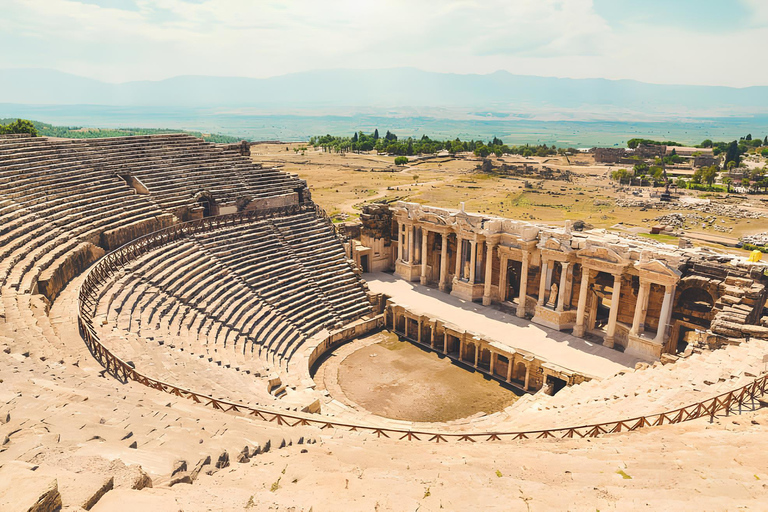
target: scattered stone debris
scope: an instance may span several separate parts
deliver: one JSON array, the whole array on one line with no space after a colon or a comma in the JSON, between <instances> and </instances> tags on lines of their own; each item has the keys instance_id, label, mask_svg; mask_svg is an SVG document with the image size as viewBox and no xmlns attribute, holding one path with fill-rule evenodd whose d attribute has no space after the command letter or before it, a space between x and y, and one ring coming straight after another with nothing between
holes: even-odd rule
<instances>
[{"instance_id":1,"label":"scattered stone debris","mask_svg":"<svg viewBox=\"0 0 768 512\"><path fill-rule=\"evenodd\" d=\"M702 228L711 228L718 232L729 233L734 229L730 226L725 226L717 223L717 217L712 215L707 216L703 216L697 213L681 214L683 213L671 213L654 218L653 221L660 225L666 226L670 226L674 229L683 229L700 226Z\"/></svg>"},{"instance_id":2,"label":"scattered stone debris","mask_svg":"<svg viewBox=\"0 0 768 512\"><path fill-rule=\"evenodd\" d=\"M743 236L740 240L745 243L751 244L757 246L765 247L768 246L768 232L764 232L756 234Z\"/></svg>"},{"instance_id":3,"label":"scattered stone debris","mask_svg":"<svg viewBox=\"0 0 768 512\"><path fill-rule=\"evenodd\" d=\"M657 209L680 210L693 210L712 215L724 217L728 217L732 219L758 219L768 217L765 213L758 211L750 210L738 205L722 204L707 202L678 200L666 202L653 199L631 198L620 198L615 201L617 207L630 208Z\"/></svg>"}]
</instances>

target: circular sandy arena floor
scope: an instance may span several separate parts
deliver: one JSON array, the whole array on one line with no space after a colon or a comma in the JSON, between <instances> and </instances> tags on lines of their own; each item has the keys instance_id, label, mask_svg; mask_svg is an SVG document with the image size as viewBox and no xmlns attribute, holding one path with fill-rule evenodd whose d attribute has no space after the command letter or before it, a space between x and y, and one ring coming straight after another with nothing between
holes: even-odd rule
<instances>
[{"instance_id":1,"label":"circular sandy arena floor","mask_svg":"<svg viewBox=\"0 0 768 512\"><path fill-rule=\"evenodd\" d=\"M352 342L338 349L322 363L314 377L320 387L325 387L335 399L357 408L392 419L423 422L441 422L454 420L484 413L489 414L501 410L515 402L521 392L453 362L448 358L405 341L400 341L397 336L389 332L381 332Z\"/></svg>"}]
</instances>

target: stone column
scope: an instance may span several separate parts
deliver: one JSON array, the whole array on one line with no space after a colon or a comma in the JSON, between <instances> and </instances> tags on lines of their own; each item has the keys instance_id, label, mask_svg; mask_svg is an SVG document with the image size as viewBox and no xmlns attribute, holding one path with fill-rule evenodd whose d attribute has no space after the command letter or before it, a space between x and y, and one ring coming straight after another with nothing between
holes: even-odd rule
<instances>
[{"instance_id":1,"label":"stone column","mask_svg":"<svg viewBox=\"0 0 768 512\"><path fill-rule=\"evenodd\" d=\"M398 221L398 261L401 262L403 261L403 253L404 225Z\"/></svg>"},{"instance_id":2,"label":"stone column","mask_svg":"<svg viewBox=\"0 0 768 512\"><path fill-rule=\"evenodd\" d=\"M457 246L456 244L457 249L455 269L455 276L454 276L457 280L461 278L461 270L463 262L463 241L460 235L456 234L457 242Z\"/></svg>"},{"instance_id":3,"label":"stone column","mask_svg":"<svg viewBox=\"0 0 768 512\"><path fill-rule=\"evenodd\" d=\"M474 367L477 368L478 366L479 357L480 353L480 346L478 340L474 340L475 351L474 358Z\"/></svg>"},{"instance_id":4,"label":"stone column","mask_svg":"<svg viewBox=\"0 0 768 512\"><path fill-rule=\"evenodd\" d=\"M483 305L489 306L492 302L491 292L492 282L492 270L493 252L497 244L489 241L485 244L487 245L484 286Z\"/></svg>"},{"instance_id":5,"label":"stone column","mask_svg":"<svg viewBox=\"0 0 768 512\"><path fill-rule=\"evenodd\" d=\"M446 291L448 284L448 250L447 252L448 244L448 233L442 233L441 236L442 240L441 255L440 272L439 287L440 291Z\"/></svg>"},{"instance_id":6,"label":"stone column","mask_svg":"<svg viewBox=\"0 0 768 512\"><path fill-rule=\"evenodd\" d=\"M633 323L630 332L631 335L637 336L644 331L644 324L646 316L651 283L641 279L635 311L633 319Z\"/></svg>"},{"instance_id":7,"label":"stone column","mask_svg":"<svg viewBox=\"0 0 768 512\"><path fill-rule=\"evenodd\" d=\"M490 353L489 374L493 375L494 371L495 361L496 357L496 353L492 351Z\"/></svg>"},{"instance_id":8,"label":"stone column","mask_svg":"<svg viewBox=\"0 0 768 512\"><path fill-rule=\"evenodd\" d=\"M591 270L583 266L582 267L582 271L579 296L577 310L576 323L573 330L573 336L582 337L585 332L584 323L585 325L585 316L587 300L587 296L589 289L589 282L591 278Z\"/></svg>"},{"instance_id":9,"label":"stone column","mask_svg":"<svg viewBox=\"0 0 768 512\"><path fill-rule=\"evenodd\" d=\"M475 285L476 269L477 260L476 262L477 250L477 240L470 240L471 247L470 262L470 273L469 280L470 284Z\"/></svg>"},{"instance_id":10,"label":"stone column","mask_svg":"<svg viewBox=\"0 0 768 512\"><path fill-rule=\"evenodd\" d=\"M541 275L538 298L538 305L542 307L545 303L545 298L547 281L548 267L548 263L542 259Z\"/></svg>"},{"instance_id":11,"label":"stone column","mask_svg":"<svg viewBox=\"0 0 768 512\"><path fill-rule=\"evenodd\" d=\"M611 305L606 333L603 344L608 348L614 348L614 342L617 319L620 300L621 286L621 273L614 275L613 291L611 297Z\"/></svg>"},{"instance_id":12,"label":"stone column","mask_svg":"<svg viewBox=\"0 0 768 512\"><path fill-rule=\"evenodd\" d=\"M520 280L518 304L517 313L517 317L523 318L525 315L525 306L527 295L527 289L529 266L529 262L530 254L526 251L524 251L522 257L522 268Z\"/></svg>"},{"instance_id":13,"label":"stone column","mask_svg":"<svg viewBox=\"0 0 768 512\"><path fill-rule=\"evenodd\" d=\"M512 378L513 362L513 357L507 355L508 359L508 365L507 369L506 382L510 383Z\"/></svg>"},{"instance_id":14,"label":"stone column","mask_svg":"<svg viewBox=\"0 0 768 512\"><path fill-rule=\"evenodd\" d=\"M465 350L465 341L463 336L459 338L459 360L462 361L464 360Z\"/></svg>"},{"instance_id":15,"label":"stone column","mask_svg":"<svg viewBox=\"0 0 768 512\"><path fill-rule=\"evenodd\" d=\"M530 361L526 366L526 370L524 384L524 389L527 391L529 388L530 367Z\"/></svg>"},{"instance_id":16,"label":"stone column","mask_svg":"<svg viewBox=\"0 0 768 512\"><path fill-rule=\"evenodd\" d=\"M409 320L408 316L404 315L404 335L407 339L408 335L408 328Z\"/></svg>"},{"instance_id":17,"label":"stone column","mask_svg":"<svg viewBox=\"0 0 768 512\"><path fill-rule=\"evenodd\" d=\"M437 322L433 322L432 326L431 327L430 345L434 350L436 339L436 334Z\"/></svg>"},{"instance_id":18,"label":"stone column","mask_svg":"<svg viewBox=\"0 0 768 512\"><path fill-rule=\"evenodd\" d=\"M422 245L420 257L421 257L421 271L420 282L423 286L427 284L427 274L426 276L427 269L428 233L427 229L422 227Z\"/></svg>"},{"instance_id":19,"label":"stone column","mask_svg":"<svg viewBox=\"0 0 768 512\"><path fill-rule=\"evenodd\" d=\"M422 320L420 316L417 323L418 327L417 340L420 344L422 341Z\"/></svg>"},{"instance_id":20,"label":"stone column","mask_svg":"<svg viewBox=\"0 0 768 512\"><path fill-rule=\"evenodd\" d=\"M414 256L414 241L415 227L411 225L407 231L408 237L408 260L409 264L413 264L415 259Z\"/></svg>"},{"instance_id":21,"label":"stone column","mask_svg":"<svg viewBox=\"0 0 768 512\"><path fill-rule=\"evenodd\" d=\"M448 335L447 331L444 331L443 348L443 353L446 354L448 353L447 349L448 345Z\"/></svg>"},{"instance_id":22,"label":"stone column","mask_svg":"<svg viewBox=\"0 0 768 512\"><path fill-rule=\"evenodd\" d=\"M561 262L561 275L559 287L558 292L558 297L557 302L556 311L561 312L564 310L564 304L566 292L567 283L569 262Z\"/></svg>"},{"instance_id":23,"label":"stone column","mask_svg":"<svg viewBox=\"0 0 768 512\"><path fill-rule=\"evenodd\" d=\"M662 344L665 337L671 311L671 305L674 294L674 286L665 285L665 294L663 300L661 311L659 319L659 323L656 335L653 341L658 344Z\"/></svg>"},{"instance_id":24,"label":"stone column","mask_svg":"<svg viewBox=\"0 0 768 512\"><path fill-rule=\"evenodd\" d=\"M500 256L500 266L498 290L498 297L500 302L504 302L507 298L507 290L508 286L507 282L508 266L508 260L509 262L508 255L504 254Z\"/></svg>"}]
</instances>

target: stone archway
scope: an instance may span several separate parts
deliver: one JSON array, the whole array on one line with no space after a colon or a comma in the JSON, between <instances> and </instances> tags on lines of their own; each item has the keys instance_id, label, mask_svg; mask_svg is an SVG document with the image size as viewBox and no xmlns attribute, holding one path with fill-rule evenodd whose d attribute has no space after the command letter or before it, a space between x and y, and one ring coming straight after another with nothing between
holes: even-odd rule
<instances>
[{"instance_id":1,"label":"stone archway","mask_svg":"<svg viewBox=\"0 0 768 512\"><path fill-rule=\"evenodd\" d=\"M700 276L691 276L683 279L679 282L673 308L673 318L689 321L708 329L717 311L713 308L721 297L720 289L721 281Z\"/></svg>"},{"instance_id":2,"label":"stone archway","mask_svg":"<svg viewBox=\"0 0 768 512\"><path fill-rule=\"evenodd\" d=\"M216 215L218 210L217 204L215 199L211 193L207 191L201 191L196 194L195 199L196 203L202 208L202 217L208 217Z\"/></svg>"}]
</instances>

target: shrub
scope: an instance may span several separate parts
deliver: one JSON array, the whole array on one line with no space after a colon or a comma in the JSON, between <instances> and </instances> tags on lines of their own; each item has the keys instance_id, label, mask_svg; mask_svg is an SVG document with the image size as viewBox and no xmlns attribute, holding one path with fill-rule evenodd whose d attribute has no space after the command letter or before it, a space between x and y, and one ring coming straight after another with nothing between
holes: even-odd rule
<instances>
[{"instance_id":1,"label":"shrub","mask_svg":"<svg viewBox=\"0 0 768 512\"><path fill-rule=\"evenodd\" d=\"M408 164L408 158L404 156L400 156L395 158L394 163L399 166Z\"/></svg>"}]
</instances>

